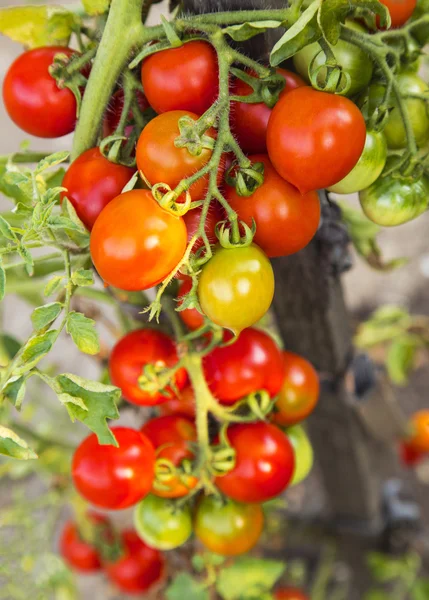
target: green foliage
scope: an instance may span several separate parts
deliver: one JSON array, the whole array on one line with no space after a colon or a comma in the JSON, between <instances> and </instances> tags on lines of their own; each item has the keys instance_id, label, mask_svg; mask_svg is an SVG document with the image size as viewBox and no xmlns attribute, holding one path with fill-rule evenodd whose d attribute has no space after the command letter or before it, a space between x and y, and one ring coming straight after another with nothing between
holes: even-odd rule
<instances>
[{"instance_id":1,"label":"green foliage","mask_svg":"<svg viewBox=\"0 0 429 600\"><path fill-rule=\"evenodd\" d=\"M274 585L284 572L285 567L284 563L278 561L257 559L257 558L245 557L239 559L232 565L222 569L218 576L216 585L218 593L226 600L238 600L246 598L259 598L271 590Z\"/></svg>"},{"instance_id":2,"label":"green foliage","mask_svg":"<svg viewBox=\"0 0 429 600\"><path fill-rule=\"evenodd\" d=\"M33 326L36 331L40 331L51 325L57 318L63 310L63 304L57 302L53 302L37 308L34 310L31 318L32 320Z\"/></svg>"},{"instance_id":3,"label":"green foliage","mask_svg":"<svg viewBox=\"0 0 429 600\"><path fill-rule=\"evenodd\" d=\"M95 321L86 317L81 313L73 311L68 314L66 326L66 331L72 338L74 342L80 351L92 355L98 354L100 348L98 336L95 326Z\"/></svg>"},{"instance_id":4,"label":"green foliage","mask_svg":"<svg viewBox=\"0 0 429 600\"><path fill-rule=\"evenodd\" d=\"M382 27L389 27L391 21L388 9L377 0L360 0L356 1L344 0L322 0L322 2L318 16L318 23L325 39L330 43L335 45L339 40L341 29L341 24L344 24L346 19L366 12L380 16L380 23Z\"/></svg>"},{"instance_id":5,"label":"green foliage","mask_svg":"<svg viewBox=\"0 0 429 600\"><path fill-rule=\"evenodd\" d=\"M386 365L390 379L397 385L406 385L410 374L416 364L417 350L422 347L422 342L417 335L404 334L393 340L388 351L387 356Z\"/></svg>"},{"instance_id":6,"label":"green foliage","mask_svg":"<svg viewBox=\"0 0 429 600\"><path fill-rule=\"evenodd\" d=\"M18 436L12 431L0 425L0 454L1 454L21 460L36 459L37 455L28 447L27 443Z\"/></svg>"},{"instance_id":7,"label":"green foliage","mask_svg":"<svg viewBox=\"0 0 429 600\"><path fill-rule=\"evenodd\" d=\"M291 57L304 47L318 40L322 36L317 20L318 11L322 0L315 0L306 10L301 16L285 33L280 40L276 43L271 52L270 57L270 64L275 67L285 60Z\"/></svg>"},{"instance_id":8,"label":"green foliage","mask_svg":"<svg viewBox=\"0 0 429 600\"><path fill-rule=\"evenodd\" d=\"M105 13L108 9L110 4L110 0L82 0L83 6L88 15L99 15Z\"/></svg>"},{"instance_id":9,"label":"green foliage","mask_svg":"<svg viewBox=\"0 0 429 600\"><path fill-rule=\"evenodd\" d=\"M269 29L281 27L282 23L280 21L271 20L267 21L248 22L236 25L232 25L223 29L223 33L228 35L235 41L240 42L245 41L259 34L263 33Z\"/></svg>"},{"instance_id":10,"label":"green foliage","mask_svg":"<svg viewBox=\"0 0 429 600\"><path fill-rule=\"evenodd\" d=\"M203 584L192 577L190 574L184 572L178 574L166 591L166 596L167 600L182 600L186 597L186 600L209 600L210 596L208 590L204 588Z\"/></svg>"}]
</instances>

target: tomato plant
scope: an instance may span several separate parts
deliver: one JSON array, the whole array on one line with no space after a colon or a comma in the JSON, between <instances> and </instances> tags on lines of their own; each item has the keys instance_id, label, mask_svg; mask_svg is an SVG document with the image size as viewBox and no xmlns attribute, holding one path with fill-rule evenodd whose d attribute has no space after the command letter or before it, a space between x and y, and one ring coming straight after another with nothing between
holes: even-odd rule
<instances>
[{"instance_id":1,"label":"tomato plant","mask_svg":"<svg viewBox=\"0 0 429 600\"><path fill-rule=\"evenodd\" d=\"M204 315L199 312L196 308L189 308L179 312L180 317L190 330L196 330L203 326L205 321ZM192 288L192 281L189 277L180 284L178 296L179 302L179 307L183 302L182 298L190 292Z\"/></svg>"},{"instance_id":2,"label":"tomato plant","mask_svg":"<svg viewBox=\"0 0 429 600\"><path fill-rule=\"evenodd\" d=\"M380 0L382 4L388 8L392 21L392 27L400 27L405 24L412 15L417 5L417 0Z\"/></svg>"},{"instance_id":3,"label":"tomato plant","mask_svg":"<svg viewBox=\"0 0 429 600\"><path fill-rule=\"evenodd\" d=\"M103 133L105 137L113 135L120 122L121 117L125 102L125 95L123 89L119 89L112 97L106 110L103 122ZM144 112L149 106L148 100L141 90L136 90L136 102L141 112ZM124 133L128 138L134 130L134 125L130 124L125 127ZM135 120L133 109L130 109L127 115L127 121L131 122Z\"/></svg>"},{"instance_id":4,"label":"tomato plant","mask_svg":"<svg viewBox=\"0 0 429 600\"><path fill-rule=\"evenodd\" d=\"M176 395L169 399L158 407L160 414L165 416L170 415L181 415L189 418L194 419L196 414L196 403L194 389L190 385L186 387Z\"/></svg>"},{"instance_id":5,"label":"tomato plant","mask_svg":"<svg viewBox=\"0 0 429 600\"><path fill-rule=\"evenodd\" d=\"M158 497L153 495L149 495L136 507L134 515L134 523L138 534L149 546L162 550L171 550L182 545L188 540L192 533L192 520L190 510L188 504L183 507L175 506L171 500Z\"/></svg>"},{"instance_id":6,"label":"tomato plant","mask_svg":"<svg viewBox=\"0 0 429 600\"><path fill-rule=\"evenodd\" d=\"M76 524L72 521L68 521L63 528L59 542L59 549L62 556L70 566L70 567L79 571L88 573L100 570L101 568L100 556L97 550L94 546L83 539Z\"/></svg>"},{"instance_id":7,"label":"tomato plant","mask_svg":"<svg viewBox=\"0 0 429 600\"><path fill-rule=\"evenodd\" d=\"M300 483L308 476L312 469L314 461L314 455L312 446L307 434L302 425L295 425L288 428L285 432L293 447L295 460L295 466L293 476L290 485L291 487Z\"/></svg>"},{"instance_id":8,"label":"tomato plant","mask_svg":"<svg viewBox=\"0 0 429 600\"><path fill-rule=\"evenodd\" d=\"M216 202L212 202L209 207L207 217L205 223L205 229L209 242L214 245L217 241L216 232L215 232L217 224L225 219L225 215L221 206ZM183 217L187 230L188 238L188 242L190 242L197 232L200 223L202 211L202 207L197 207L187 212ZM196 252L203 246L203 242L200 237L195 243L193 247L193 251Z\"/></svg>"}]
</instances>

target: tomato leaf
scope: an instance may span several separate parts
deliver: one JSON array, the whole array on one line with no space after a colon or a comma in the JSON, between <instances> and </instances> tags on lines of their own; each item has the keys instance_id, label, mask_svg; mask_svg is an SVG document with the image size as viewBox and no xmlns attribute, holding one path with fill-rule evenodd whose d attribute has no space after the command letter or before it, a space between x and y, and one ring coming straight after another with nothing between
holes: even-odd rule
<instances>
[{"instance_id":1,"label":"tomato leaf","mask_svg":"<svg viewBox=\"0 0 429 600\"><path fill-rule=\"evenodd\" d=\"M22 6L16 7L4 8L0 10L0 32L11 39L24 45L29 48L60 45L67 46L72 33L73 27L77 22L78 18L71 12L60 6Z\"/></svg>"},{"instance_id":2,"label":"tomato leaf","mask_svg":"<svg viewBox=\"0 0 429 600\"><path fill-rule=\"evenodd\" d=\"M402 386L407 384L409 375L415 366L417 351L422 345L421 339L414 335L408 334L404 334L393 341L388 351L386 365L390 379L397 385Z\"/></svg>"},{"instance_id":3,"label":"tomato leaf","mask_svg":"<svg viewBox=\"0 0 429 600\"><path fill-rule=\"evenodd\" d=\"M97 354L100 350L98 334L95 328L95 321L78 312L73 311L68 314L66 326L66 331L72 338L74 342L81 352L92 355Z\"/></svg>"},{"instance_id":4,"label":"tomato leaf","mask_svg":"<svg viewBox=\"0 0 429 600\"><path fill-rule=\"evenodd\" d=\"M427 600L429 597L429 579L422 579L417 581L414 585L410 595L411 600Z\"/></svg>"},{"instance_id":5,"label":"tomato leaf","mask_svg":"<svg viewBox=\"0 0 429 600\"><path fill-rule=\"evenodd\" d=\"M34 172L37 174L43 173L42 172L63 162L69 158L70 154L68 151L61 151L50 155L41 160L38 164Z\"/></svg>"},{"instance_id":6,"label":"tomato leaf","mask_svg":"<svg viewBox=\"0 0 429 600\"><path fill-rule=\"evenodd\" d=\"M110 0L83 0L83 6L87 14L92 16L95 15L99 15L104 13L108 11L110 3Z\"/></svg>"},{"instance_id":7,"label":"tomato leaf","mask_svg":"<svg viewBox=\"0 0 429 600\"><path fill-rule=\"evenodd\" d=\"M7 334L0 334L0 366L5 366L17 353L21 347L21 343L15 338Z\"/></svg>"},{"instance_id":8,"label":"tomato leaf","mask_svg":"<svg viewBox=\"0 0 429 600\"><path fill-rule=\"evenodd\" d=\"M223 34L227 34L235 41L240 42L245 41L259 34L264 33L268 29L281 27L282 23L280 21L272 20L265 20L267 21L252 22L248 22L227 27L222 30Z\"/></svg>"},{"instance_id":9,"label":"tomato leaf","mask_svg":"<svg viewBox=\"0 0 429 600\"><path fill-rule=\"evenodd\" d=\"M186 600L209 600L210 596L208 591L204 588L202 584L187 573L179 573L174 579L172 583L168 588L166 592L166 596L167 600L182 600L186 597Z\"/></svg>"},{"instance_id":10,"label":"tomato leaf","mask_svg":"<svg viewBox=\"0 0 429 600\"><path fill-rule=\"evenodd\" d=\"M17 238L10 225L3 216L0 216L0 235L1 235L5 238L14 242Z\"/></svg>"},{"instance_id":11,"label":"tomato leaf","mask_svg":"<svg viewBox=\"0 0 429 600\"><path fill-rule=\"evenodd\" d=\"M264 593L269 592L284 571L285 565L281 562L247 557L239 559L233 564L221 570L218 576L216 587L219 594L226 600L239 600L244 597L262 597Z\"/></svg>"},{"instance_id":12,"label":"tomato leaf","mask_svg":"<svg viewBox=\"0 0 429 600\"><path fill-rule=\"evenodd\" d=\"M33 312L31 318L33 325L35 330L38 331L42 330L52 324L60 314L63 308L63 304L57 302L53 302L37 308Z\"/></svg>"},{"instance_id":13,"label":"tomato leaf","mask_svg":"<svg viewBox=\"0 0 429 600\"><path fill-rule=\"evenodd\" d=\"M94 284L94 276L92 270L83 269L79 269L72 274L71 279L74 285L82 287L90 286Z\"/></svg>"},{"instance_id":14,"label":"tomato leaf","mask_svg":"<svg viewBox=\"0 0 429 600\"><path fill-rule=\"evenodd\" d=\"M2 395L6 398L19 410L22 404L25 395L27 376L22 376L20 377L12 377L2 391Z\"/></svg>"},{"instance_id":15,"label":"tomato leaf","mask_svg":"<svg viewBox=\"0 0 429 600\"><path fill-rule=\"evenodd\" d=\"M2 454L16 459L23 460L36 459L38 458L34 451L29 448L26 442L9 429L2 426L0 426L0 454Z\"/></svg>"},{"instance_id":16,"label":"tomato leaf","mask_svg":"<svg viewBox=\"0 0 429 600\"><path fill-rule=\"evenodd\" d=\"M0 262L0 300L1 302L4 298L5 294L6 282L6 273L2 264Z\"/></svg>"},{"instance_id":17,"label":"tomato leaf","mask_svg":"<svg viewBox=\"0 0 429 600\"><path fill-rule=\"evenodd\" d=\"M366 349L379 344L394 340L396 338L403 335L407 330L411 323L411 318L408 312L400 307L387 305L374 312L370 319L360 325L354 340L357 347Z\"/></svg>"},{"instance_id":18,"label":"tomato leaf","mask_svg":"<svg viewBox=\"0 0 429 600\"><path fill-rule=\"evenodd\" d=\"M322 0L318 17L318 23L325 39L333 45L337 43L340 37L341 27L341 23L344 23L347 17L355 16L364 12L373 13L380 17L380 25L383 27L389 27L391 23L390 14L387 8L377 0Z\"/></svg>"},{"instance_id":19,"label":"tomato leaf","mask_svg":"<svg viewBox=\"0 0 429 600\"><path fill-rule=\"evenodd\" d=\"M82 222L79 218L73 206L67 198L64 198L62 202L62 209L63 215L59 216L53 217L54 226L61 230L62 229L73 242L80 248L85 248L89 246L89 233Z\"/></svg>"},{"instance_id":20,"label":"tomato leaf","mask_svg":"<svg viewBox=\"0 0 429 600\"><path fill-rule=\"evenodd\" d=\"M65 277L63 276L54 276L53 278L49 280L44 289L44 294L45 296L49 296L54 294L59 291L59 290L64 284Z\"/></svg>"},{"instance_id":21,"label":"tomato leaf","mask_svg":"<svg viewBox=\"0 0 429 600\"><path fill-rule=\"evenodd\" d=\"M20 359L14 371L14 375L17 376L24 374L32 369L51 349L58 335L58 331L54 330L50 330L45 333L32 336L23 347L20 352Z\"/></svg>"}]
</instances>

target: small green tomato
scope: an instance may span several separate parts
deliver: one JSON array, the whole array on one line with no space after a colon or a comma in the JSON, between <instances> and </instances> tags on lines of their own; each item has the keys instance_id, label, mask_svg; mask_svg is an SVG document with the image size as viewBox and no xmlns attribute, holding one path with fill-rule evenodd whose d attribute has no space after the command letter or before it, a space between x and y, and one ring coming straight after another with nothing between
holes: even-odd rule
<instances>
[{"instance_id":1,"label":"small green tomato","mask_svg":"<svg viewBox=\"0 0 429 600\"><path fill-rule=\"evenodd\" d=\"M190 510L188 505L178 508L171 500L151 495L149 495L136 506L134 514L134 523L137 533L145 543L154 548L165 551L174 549L182 545L188 540L192 533L192 519Z\"/></svg>"},{"instance_id":2,"label":"small green tomato","mask_svg":"<svg viewBox=\"0 0 429 600\"><path fill-rule=\"evenodd\" d=\"M314 455L312 446L308 436L303 426L301 425L296 425L289 428L285 432L293 447L295 455L295 468L290 487L291 487L300 483L307 478L312 469L314 461Z\"/></svg>"}]
</instances>

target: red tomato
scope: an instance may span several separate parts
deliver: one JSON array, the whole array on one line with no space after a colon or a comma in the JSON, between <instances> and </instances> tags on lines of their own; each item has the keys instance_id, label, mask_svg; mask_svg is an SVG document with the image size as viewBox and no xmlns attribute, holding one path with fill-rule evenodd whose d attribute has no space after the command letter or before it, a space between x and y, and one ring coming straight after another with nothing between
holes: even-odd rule
<instances>
[{"instance_id":1,"label":"red tomato","mask_svg":"<svg viewBox=\"0 0 429 600\"><path fill-rule=\"evenodd\" d=\"M172 214L161 208L152 196L150 191L137 189L119 195L108 204L97 219L92 230L90 244L92 260L101 278L108 284L121 289L131 291L140 291L153 287L166 278L182 259L186 249L186 229L183 219Z\"/></svg>"},{"instance_id":2,"label":"red tomato","mask_svg":"<svg viewBox=\"0 0 429 600\"><path fill-rule=\"evenodd\" d=\"M106 110L103 125L103 136L106 137L113 135L119 124L124 105L124 92L122 88L113 95ZM143 112L150 106L144 94L140 90L136 90L136 97L141 112ZM135 125L127 125L124 132L126 137L130 137ZM127 119L132 122L134 118L132 109L130 109Z\"/></svg>"},{"instance_id":3,"label":"red tomato","mask_svg":"<svg viewBox=\"0 0 429 600\"><path fill-rule=\"evenodd\" d=\"M277 424L284 426L289 426L300 422L308 417L314 410L317 404L319 398L320 386L318 374L312 365L304 358L296 354L289 352L283 352L285 371L285 378L276 403L276 407L278 412L274 414L274 419Z\"/></svg>"},{"instance_id":4,"label":"red tomato","mask_svg":"<svg viewBox=\"0 0 429 600\"><path fill-rule=\"evenodd\" d=\"M148 590L156 583L163 579L165 571L165 561L163 556L159 551L148 546L141 540L135 531L131 530L126 530L122 534L123 555L115 562L105 563L104 569L107 576L117 587L122 592L129 594L140 594Z\"/></svg>"},{"instance_id":5,"label":"red tomato","mask_svg":"<svg viewBox=\"0 0 429 600\"><path fill-rule=\"evenodd\" d=\"M414 467L423 461L426 455L426 453L420 451L414 448L409 443L402 441L399 446L399 451L402 462L405 466L410 468Z\"/></svg>"},{"instance_id":6,"label":"red tomato","mask_svg":"<svg viewBox=\"0 0 429 600\"><path fill-rule=\"evenodd\" d=\"M109 370L112 383L121 389L124 398L133 404L151 406L165 402L175 394L169 386L165 389L160 389L155 385L153 392L142 390L138 384L139 377L143 375L143 368L147 365L154 365L158 367L174 367L179 360L174 342L168 335L153 329L139 329L126 334L114 347L111 353L109 361ZM174 385L180 390L184 388L188 379L186 369L180 368L174 375Z\"/></svg>"},{"instance_id":7,"label":"red tomato","mask_svg":"<svg viewBox=\"0 0 429 600\"><path fill-rule=\"evenodd\" d=\"M134 174L134 170L111 162L102 155L98 147L88 150L78 157L70 166L64 177L62 185L68 192L61 192L61 202L66 196L74 207L78 216L87 228L91 230L97 218L105 206L122 192L122 190Z\"/></svg>"},{"instance_id":8,"label":"red tomato","mask_svg":"<svg viewBox=\"0 0 429 600\"><path fill-rule=\"evenodd\" d=\"M216 225L225 219L225 214L223 209L219 203L213 200L212 199L205 223L205 231L209 240L210 244L216 244L218 240L216 234ZM188 237L188 244L197 231L201 218L202 207L198 207L191 210L186 213L183 218L187 227ZM203 246L203 242L200 238L193 246L193 252L196 252L199 248Z\"/></svg>"},{"instance_id":9,"label":"red tomato","mask_svg":"<svg viewBox=\"0 0 429 600\"><path fill-rule=\"evenodd\" d=\"M286 435L279 429L273 425L261 421L256 423L232 425L227 429L227 437L236 454L235 467L225 475L216 478L215 482L220 491L227 496L239 502L250 503L264 502L277 496L283 492L291 481L295 467L294 450Z\"/></svg>"},{"instance_id":10,"label":"red tomato","mask_svg":"<svg viewBox=\"0 0 429 600\"><path fill-rule=\"evenodd\" d=\"M194 455L189 446L189 442L196 442L197 436L195 425L191 420L185 417L176 415L158 417L150 420L141 429L142 433L148 437L157 452L157 458L161 458L166 459L172 462L174 466L178 467L184 459L192 460ZM183 475L184 479L180 479L176 477L169 481L162 482L162 487L155 484L152 491L155 495L166 498L176 498L184 496L188 494L190 490L194 488L198 480L193 476L187 476Z\"/></svg>"},{"instance_id":11,"label":"red tomato","mask_svg":"<svg viewBox=\"0 0 429 600\"><path fill-rule=\"evenodd\" d=\"M417 0L380 0L380 2L388 8L391 16L392 22L392 28L400 27L405 24L412 15L417 5Z\"/></svg>"},{"instance_id":12,"label":"red tomato","mask_svg":"<svg viewBox=\"0 0 429 600\"><path fill-rule=\"evenodd\" d=\"M272 110L267 132L267 143L270 160L279 174L303 193L329 187L341 181L354 167L362 155L366 138L366 127L364 119L358 108L348 98L315 90L309 87L302 87L284 95Z\"/></svg>"},{"instance_id":13,"label":"red tomato","mask_svg":"<svg viewBox=\"0 0 429 600\"><path fill-rule=\"evenodd\" d=\"M251 226L254 219L256 225L256 233L253 241L270 257L284 256L298 252L309 243L317 231L320 219L320 204L318 194L313 191L302 196L296 188L280 177L272 165L267 155L260 154L249 156L253 163L260 162L264 163L264 183L249 197L243 197L238 195L234 187L226 186L224 194L230 205L238 214L239 219Z\"/></svg>"},{"instance_id":14,"label":"red tomato","mask_svg":"<svg viewBox=\"0 0 429 600\"><path fill-rule=\"evenodd\" d=\"M130 428L122 427L116 427L111 429L115 436L119 446L115 447L111 445L100 445L95 434L90 435L79 445L74 454L72 465L72 475L74 484L78 492L90 503L106 509L118 510L127 508L135 504L150 492L154 477L155 451L150 441L140 432Z\"/></svg>"},{"instance_id":15,"label":"red tomato","mask_svg":"<svg viewBox=\"0 0 429 600\"><path fill-rule=\"evenodd\" d=\"M3 98L6 109L10 117L18 127L27 133L42 138L54 138L63 136L74 131L77 115L77 104L74 94L67 88L60 89L55 80L49 73L49 68L52 64L56 55L61 53L69 57L77 54L73 49L57 46L38 48L25 52L14 61L7 72L3 87Z\"/></svg>"},{"instance_id":16,"label":"red tomato","mask_svg":"<svg viewBox=\"0 0 429 600\"><path fill-rule=\"evenodd\" d=\"M429 410L422 410L413 415L410 421L410 436L407 442L408 446L418 452L429 453Z\"/></svg>"},{"instance_id":17,"label":"red tomato","mask_svg":"<svg viewBox=\"0 0 429 600\"><path fill-rule=\"evenodd\" d=\"M276 600L309 600L308 596L298 589L292 588L282 588L276 591L274 596Z\"/></svg>"},{"instance_id":18,"label":"red tomato","mask_svg":"<svg viewBox=\"0 0 429 600\"><path fill-rule=\"evenodd\" d=\"M179 395L173 397L159 406L159 413L164 416L169 415L180 415L194 419L196 408L195 395L192 386L188 386L183 390L181 391Z\"/></svg>"},{"instance_id":19,"label":"red tomato","mask_svg":"<svg viewBox=\"0 0 429 600\"><path fill-rule=\"evenodd\" d=\"M267 127L272 109L268 107L265 103L255 103L233 102L231 105L231 128L244 152L249 153L264 153L267 151L266 140ZM286 82L286 86L280 94L280 98L288 92L306 84L299 76L291 72L279 68L276 70L278 74L283 76ZM232 93L239 96L249 96L253 91L250 85L238 79L234 82Z\"/></svg>"},{"instance_id":20,"label":"red tomato","mask_svg":"<svg viewBox=\"0 0 429 600\"><path fill-rule=\"evenodd\" d=\"M264 389L273 397L279 392L283 384L285 369L281 351L270 336L260 330L249 328L242 331L237 340L228 346L216 348L203 359L204 372L211 391L221 404L231 405L243 397L253 392Z\"/></svg>"},{"instance_id":21,"label":"red tomato","mask_svg":"<svg viewBox=\"0 0 429 600\"><path fill-rule=\"evenodd\" d=\"M190 330L196 330L203 326L205 321L204 317L196 308L190 308L177 312L182 320ZM178 306L180 306L182 302L182 297L188 294L192 287L192 279L187 277L180 285L178 295Z\"/></svg>"},{"instance_id":22,"label":"red tomato","mask_svg":"<svg viewBox=\"0 0 429 600\"><path fill-rule=\"evenodd\" d=\"M71 521L65 523L59 542L59 549L62 556L72 569L87 573L97 571L101 569L100 557L95 547L83 539L79 532L77 525Z\"/></svg>"},{"instance_id":23,"label":"red tomato","mask_svg":"<svg viewBox=\"0 0 429 600\"><path fill-rule=\"evenodd\" d=\"M143 61L141 73L143 87L150 104L158 114L176 110L185 110L201 115L212 105L218 95L218 65L216 53L212 45L204 41L190 41L179 47L164 50L151 55Z\"/></svg>"}]
</instances>

